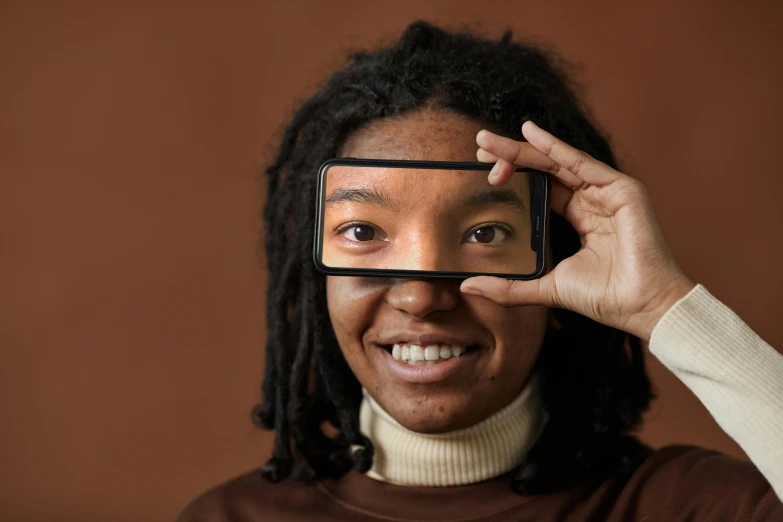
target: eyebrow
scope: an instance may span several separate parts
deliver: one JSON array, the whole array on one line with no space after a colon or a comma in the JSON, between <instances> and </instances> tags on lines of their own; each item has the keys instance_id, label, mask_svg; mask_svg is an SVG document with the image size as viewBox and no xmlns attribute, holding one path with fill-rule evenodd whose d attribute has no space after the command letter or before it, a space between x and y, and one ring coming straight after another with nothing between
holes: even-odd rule
<instances>
[{"instance_id":1,"label":"eyebrow","mask_svg":"<svg viewBox=\"0 0 783 522\"><path fill-rule=\"evenodd\" d=\"M385 195L372 188L339 188L332 191L325 199L326 204L336 204L344 202L352 202L377 205L386 208L393 208L393 202ZM484 189L472 193L458 202L458 206L485 206L493 204L503 204L508 205L519 211L525 213L527 208L520 198L515 192L510 190Z\"/></svg>"},{"instance_id":2,"label":"eyebrow","mask_svg":"<svg viewBox=\"0 0 783 522\"><path fill-rule=\"evenodd\" d=\"M388 208L393 206L392 202L388 197L374 189L360 188L353 188L349 189L339 188L334 190L326 197L325 202L328 204L332 203L353 202L372 204Z\"/></svg>"},{"instance_id":3,"label":"eyebrow","mask_svg":"<svg viewBox=\"0 0 783 522\"><path fill-rule=\"evenodd\" d=\"M485 189L474 192L459 202L463 206L484 206L492 204L503 204L508 205L524 213L528 210L525 205L516 192L509 190Z\"/></svg>"}]
</instances>

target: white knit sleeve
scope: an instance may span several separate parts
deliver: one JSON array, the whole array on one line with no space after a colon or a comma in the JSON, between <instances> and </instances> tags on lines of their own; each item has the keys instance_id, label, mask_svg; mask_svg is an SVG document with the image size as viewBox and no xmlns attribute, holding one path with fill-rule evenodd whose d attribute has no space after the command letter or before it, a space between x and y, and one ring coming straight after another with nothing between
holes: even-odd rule
<instances>
[{"instance_id":1,"label":"white knit sleeve","mask_svg":"<svg viewBox=\"0 0 783 522\"><path fill-rule=\"evenodd\" d=\"M736 441L771 485L779 498L783 501L783 356L765 342L731 310L708 292L702 285L697 285L691 292L679 301L666 313L653 330L650 342L650 351L698 397L724 431Z\"/></svg>"}]
</instances>

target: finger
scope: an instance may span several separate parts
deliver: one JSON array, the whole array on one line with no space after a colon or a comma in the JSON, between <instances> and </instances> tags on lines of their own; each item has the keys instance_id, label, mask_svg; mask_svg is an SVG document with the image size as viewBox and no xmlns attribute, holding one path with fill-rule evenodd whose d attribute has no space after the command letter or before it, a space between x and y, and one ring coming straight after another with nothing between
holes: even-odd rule
<instances>
[{"instance_id":1,"label":"finger","mask_svg":"<svg viewBox=\"0 0 783 522\"><path fill-rule=\"evenodd\" d=\"M480 276L469 278L462 282L460 289L463 293L480 296L490 300L504 307L509 307L527 305L542 305L552 307L559 307L552 277L548 275L541 278L527 281L513 280L489 276Z\"/></svg>"},{"instance_id":2,"label":"finger","mask_svg":"<svg viewBox=\"0 0 783 522\"><path fill-rule=\"evenodd\" d=\"M570 202L575 192L570 188L566 186L557 179L553 179L551 186L550 209L563 217L565 214L566 208Z\"/></svg>"},{"instance_id":3,"label":"finger","mask_svg":"<svg viewBox=\"0 0 783 522\"><path fill-rule=\"evenodd\" d=\"M477 151L477 158L479 162L490 163L495 163L500 158L486 151L485 149L479 148Z\"/></svg>"},{"instance_id":4,"label":"finger","mask_svg":"<svg viewBox=\"0 0 783 522\"><path fill-rule=\"evenodd\" d=\"M510 163L497 157L481 148L479 148L477 152L477 158L480 162L489 163L496 163L490 171L488 177L490 184L499 185L506 183L516 169L516 167Z\"/></svg>"},{"instance_id":5,"label":"finger","mask_svg":"<svg viewBox=\"0 0 783 522\"><path fill-rule=\"evenodd\" d=\"M499 158L488 174L488 181L493 185L502 185L508 181L516 170L517 167L513 164L501 158Z\"/></svg>"},{"instance_id":6,"label":"finger","mask_svg":"<svg viewBox=\"0 0 783 522\"><path fill-rule=\"evenodd\" d=\"M559 214L564 216L565 209L573 196L574 191L565 185L557 178L552 178L550 208ZM477 158L482 162L489 163L498 161L498 158L483 149L479 148L477 152ZM493 184L499 185L503 182L497 182L494 178L489 181Z\"/></svg>"},{"instance_id":7,"label":"finger","mask_svg":"<svg viewBox=\"0 0 783 522\"><path fill-rule=\"evenodd\" d=\"M571 187L575 190L583 185L583 181L530 144L503 137L486 130L482 130L478 134L476 140L480 147L489 155L503 159L518 166L532 168L550 173L556 176L567 186Z\"/></svg>"},{"instance_id":8,"label":"finger","mask_svg":"<svg viewBox=\"0 0 783 522\"><path fill-rule=\"evenodd\" d=\"M529 144L575 176L582 182L602 186L608 185L624 175L600 161L558 139L551 134L537 126L531 121L526 121L522 127L522 131Z\"/></svg>"},{"instance_id":9,"label":"finger","mask_svg":"<svg viewBox=\"0 0 783 522\"><path fill-rule=\"evenodd\" d=\"M555 161L544 154L531 145L498 135L486 130L481 130L477 135L476 140L477 144L488 153L518 166L532 168L553 173L560 167Z\"/></svg>"}]
</instances>

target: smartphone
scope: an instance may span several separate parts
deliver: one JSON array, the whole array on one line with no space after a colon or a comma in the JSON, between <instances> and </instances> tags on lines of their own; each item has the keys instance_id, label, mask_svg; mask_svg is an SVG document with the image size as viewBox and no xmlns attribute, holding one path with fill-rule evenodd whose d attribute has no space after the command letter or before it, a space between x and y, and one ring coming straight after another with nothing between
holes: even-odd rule
<instances>
[{"instance_id":1,"label":"smartphone","mask_svg":"<svg viewBox=\"0 0 783 522\"><path fill-rule=\"evenodd\" d=\"M327 160L318 170L314 246L314 264L324 274L339 276L370 276L424 278L466 278L479 275L489 275L518 280L536 279L545 273L550 185L549 175L538 170L518 168L505 185L493 186L487 180L492 164L472 162L411 161L340 158Z\"/></svg>"}]
</instances>

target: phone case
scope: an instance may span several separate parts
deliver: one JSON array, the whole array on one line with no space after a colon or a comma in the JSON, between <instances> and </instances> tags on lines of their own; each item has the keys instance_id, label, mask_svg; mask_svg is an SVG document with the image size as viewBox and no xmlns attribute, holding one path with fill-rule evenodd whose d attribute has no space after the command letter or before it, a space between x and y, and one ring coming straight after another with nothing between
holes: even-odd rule
<instances>
[{"instance_id":1,"label":"phone case","mask_svg":"<svg viewBox=\"0 0 783 522\"><path fill-rule=\"evenodd\" d=\"M447 170L491 170L492 164L476 162L460 162L364 159L350 158L335 158L326 161L320 167L317 175L316 210L313 256L315 265L319 271L327 275L344 276L368 276L425 279L435 278L462 279L482 275L489 275L514 280L529 280L539 278L545 273L547 257L547 232L549 224L549 205L551 182L548 173L528 168L518 168L515 172L524 172L536 174L533 193L531 194L532 208L531 217L533 224L531 238L531 249L537 253L536 270L530 274L491 274L487 273L377 269L336 268L323 265L321 261L321 251L323 231L323 206L325 186L324 180L328 169L334 166L353 166Z\"/></svg>"}]
</instances>

